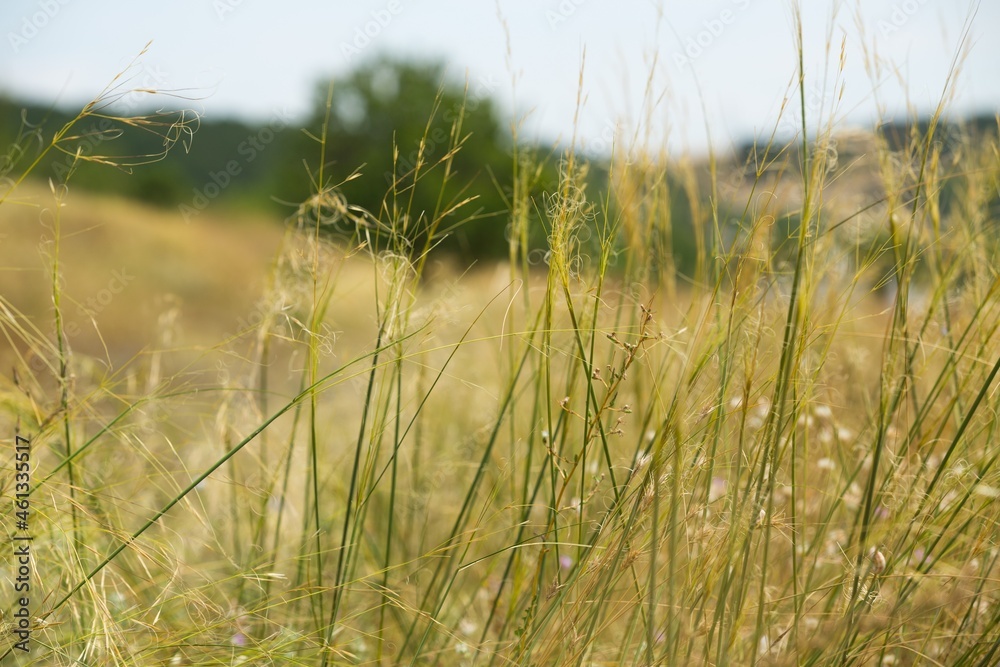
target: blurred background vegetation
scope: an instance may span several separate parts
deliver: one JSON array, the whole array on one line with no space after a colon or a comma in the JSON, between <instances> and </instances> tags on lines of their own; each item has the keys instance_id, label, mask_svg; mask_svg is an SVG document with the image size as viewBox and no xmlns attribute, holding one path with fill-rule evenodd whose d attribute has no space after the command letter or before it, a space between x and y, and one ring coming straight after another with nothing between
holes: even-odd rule
<instances>
[{"instance_id":1,"label":"blurred background vegetation","mask_svg":"<svg viewBox=\"0 0 1000 667\"><path fill-rule=\"evenodd\" d=\"M119 195L179 213L178 219L192 223L210 206L213 213L237 216L250 211L285 220L319 188L316 181L323 125L329 108L323 184L337 185L350 204L363 208L380 221L407 219L412 224L414 249L426 246L421 234L431 219L440 218L433 244L437 252L454 254L462 263L507 257L514 159L518 159L530 199L536 203L533 245L539 254L545 246L544 193L555 191L562 145L513 145L511 126L494 100L494 81L449 79L442 63L401 60L383 56L363 63L346 78L318 83L310 116L295 119L277 107L272 118L257 124L205 117L184 150L172 150L161 159L127 169L114 169L94 162L74 160L73 153L112 156L117 163L129 163L129 156L155 155L163 150L163 136L113 120L116 115L136 114L134 108L118 109L113 105L75 125L59 151L50 152L33 171L33 179L64 182L72 166L74 188ZM661 201L651 208L651 215L668 217L669 236L657 237L661 225L650 224L650 238L641 240L655 253L672 256L673 270L682 275L693 276L698 254L707 251L698 236L708 223L737 228L745 217L743 192L729 198L723 191L710 210L692 199L708 201L711 178L707 161L692 171L705 177L692 184L690 163L683 169L666 168ZM0 159L0 178L15 173L37 158L53 133L73 119L80 110L40 106L0 95L0 144L8 149ZM721 161L721 181L751 180L757 167L774 159L779 150L750 139ZM998 131L996 116L987 114L937 129L943 159L951 159L965 135ZM928 120L888 124L876 129L890 151L901 151L915 133L926 134ZM624 186L610 182L610 157L590 156L587 182L591 201L600 201L609 188ZM778 220L775 244L780 245L797 231L795 211ZM864 158L866 144L842 146L841 164ZM943 207L956 205L946 181L940 194ZM994 196L994 209L1000 209L1000 196Z\"/></svg>"}]
</instances>

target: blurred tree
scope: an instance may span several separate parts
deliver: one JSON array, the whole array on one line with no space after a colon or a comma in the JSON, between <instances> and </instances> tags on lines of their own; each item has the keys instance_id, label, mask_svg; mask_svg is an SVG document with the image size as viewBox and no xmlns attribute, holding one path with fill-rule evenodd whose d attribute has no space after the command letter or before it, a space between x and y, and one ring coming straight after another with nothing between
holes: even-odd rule
<instances>
[{"instance_id":1,"label":"blurred tree","mask_svg":"<svg viewBox=\"0 0 1000 667\"><path fill-rule=\"evenodd\" d=\"M357 170L361 175L340 188L350 204L364 207L384 224L406 229L406 235L417 251L424 246L428 229L433 229L443 248L474 258L507 253L504 230L509 218L509 195L512 169L510 133L503 127L493 97L499 82L482 78L461 83L445 76L444 66L380 58L363 64L345 78L333 83L326 152L328 180L338 183ZM278 198L287 201L304 201L311 195L319 147L315 138L320 136L326 112L328 84L318 86L317 100L305 134L285 145L286 156L273 188Z\"/></svg>"}]
</instances>

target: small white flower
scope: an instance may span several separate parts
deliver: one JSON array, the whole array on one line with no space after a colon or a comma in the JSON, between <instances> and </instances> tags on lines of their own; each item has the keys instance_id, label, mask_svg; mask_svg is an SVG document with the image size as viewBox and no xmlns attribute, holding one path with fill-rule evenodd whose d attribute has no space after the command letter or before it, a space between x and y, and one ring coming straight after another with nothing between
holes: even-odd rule
<instances>
[{"instance_id":1,"label":"small white flower","mask_svg":"<svg viewBox=\"0 0 1000 667\"><path fill-rule=\"evenodd\" d=\"M871 568L873 572L877 574L885 571L887 565L885 555L878 549L874 547L869 549L868 556L872 563Z\"/></svg>"},{"instance_id":2,"label":"small white flower","mask_svg":"<svg viewBox=\"0 0 1000 667\"><path fill-rule=\"evenodd\" d=\"M987 484L979 483L974 488L974 493L985 498L994 499L1000 497L1000 490Z\"/></svg>"},{"instance_id":3,"label":"small white flower","mask_svg":"<svg viewBox=\"0 0 1000 667\"><path fill-rule=\"evenodd\" d=\"M761 397L758 401L755 407L754 412L760 419L764 419L769 415L771 408L770 400L766 397Z\"/></svg>"},{"instance_id":4,"label":"small white flower","mask_svg":"<svg viewBox=\"0 0 1000 667\"><path fill-rule=\"evenodd\" d=\"M712 477L709 493L709 503L714 502L725 496L727 492L727 487L728 485L727 480L721 477Z\"/></svg>"}]
</instances>

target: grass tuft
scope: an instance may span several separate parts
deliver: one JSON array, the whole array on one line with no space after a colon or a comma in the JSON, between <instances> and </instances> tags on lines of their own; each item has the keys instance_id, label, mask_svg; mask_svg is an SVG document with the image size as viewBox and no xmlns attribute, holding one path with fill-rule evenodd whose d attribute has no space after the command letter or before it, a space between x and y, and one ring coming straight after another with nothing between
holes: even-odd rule
<instances>
[{"instance_id":1,"label":"grass tuft","mask_svg":"<svg viewBox=\"0 0 1000 667\"><path fill-rule=\"evenodd\" d=\"M1000 132L961 135L954 146L937 140L954 77L930 123L915 128L902 148L876 134L863 154L849 160L836 108L810 109L798 13L800 132L785 145L774 131L742 165L712 155L706 163L619 143L608 165L591 164L571 148L558 158L558 182L541 184L544 160L514 139L507 264L456 271L440 266L435 249L460 220L478 217L473 199L438 196L436 210L413 210L415 190L459 178L452 161L463 145L462 112L453 116L448 149L432 159L420 151L411 171L396 177L377 212L351 205L340 188L364 172L339 173L327 161L327 132L317 135L311 197L288 219L266 270L255 276L253 314L219 318L224 335L207 343L184 330L199 295L157 303L158 333L134 356L74 330L85 294L64 276L79 259L64 238L87 224L65 182L52 183L45 269L51 310L36 313L0 297L0 329L10 348L0 391L0 422L32 443L33 652L20 656L8 613L0 652L32 665L359 664L460 665L984 665L996 663L1000 641L999 459L1000 277L996 271ZM148 158L85 157L71 148L80 120L104 115L122 85L119 80L41 146L37 160L15 145L21 171L0 203L8 210L15 192L40 196L25 179L48 150L128 168ZM142 116L115 121L163 136L165 150L192 136L189 115ZM830 43L825 83L839 101L845 44ZM109 316L81 308L99 333ZM846 197L860 178L866 197Z\"/></svg>"}]
</instances>

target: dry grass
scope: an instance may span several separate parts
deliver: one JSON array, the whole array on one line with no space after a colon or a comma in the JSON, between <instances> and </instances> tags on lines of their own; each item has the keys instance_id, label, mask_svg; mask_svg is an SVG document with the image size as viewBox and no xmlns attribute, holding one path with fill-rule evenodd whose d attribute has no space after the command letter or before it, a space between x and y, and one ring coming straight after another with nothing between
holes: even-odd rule
<instances>
[{"instance_id":1,"label":"dry grass","mask_svg":"<svg viewBox=\"0 0 1000 667\"><path fill-rule=\"evenodd\" d=\"M786 158L725 195L747 197L746 213L735 224L715 218L718 184L658 155L614 164L609 193L587 192L583 164L567 153L559 185L535 203L520 188L511 195L518 224L508 263L462 273L434 265L400 233L405 207L370 216L345 206L328 174L318 171L319 193L281 228L208 219L191 227L124 203L72 195L49 226L37 207L53 196L26 186L3 204L5 285L3 331L9 342L0 425L32 440L33 650L18 665L634 664L985 665L996 663L1000 637L996 375L1000 360L995 202L1000 174L997 138L969 138L953 162L942 161L931 128L900 155L881 145L861 169L873 201L838 198L828 184L851 178L832 166L829 130L798 146L803 174ZM666 243L672 231L661 186L668 170L684 181L703 252L694 280L679 280ZM780 239L772 222L783 214L755 194L794 186L799 227ZM136 277L98 313L78 315L121 265ZM531 266L520 242L535 223L550 233L548 262ZM337 243L320 231L334 222L353 231ZM440 210L419 219L433 231L444 218ZM516 177L531 173L531 160L519 155ZM450 169L447 156L420 169Z\"/></svg>"}]
</instances>

